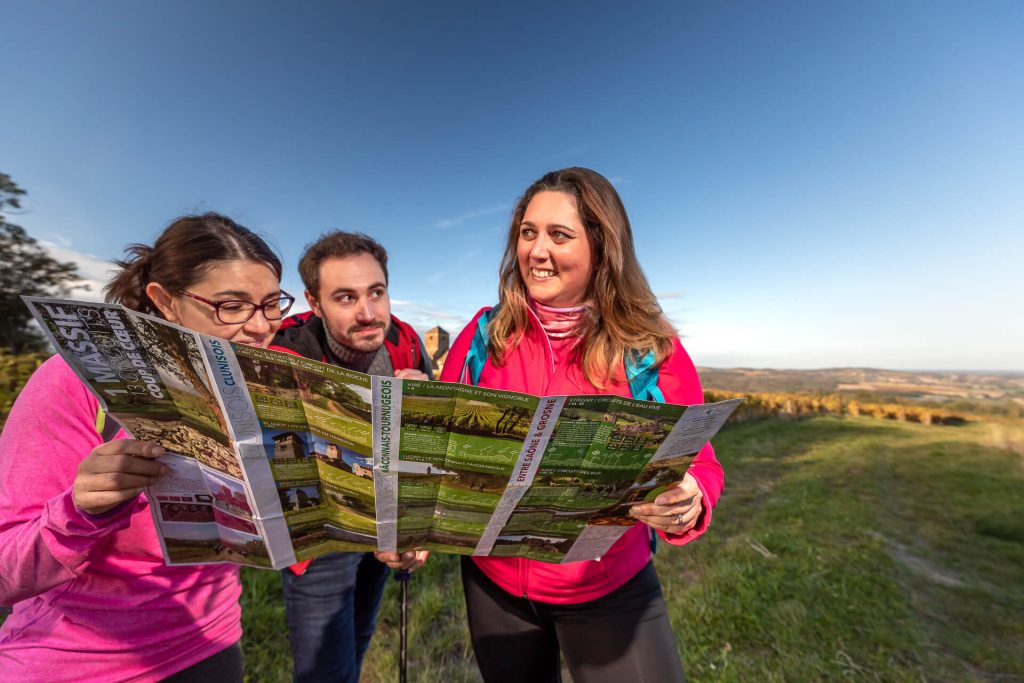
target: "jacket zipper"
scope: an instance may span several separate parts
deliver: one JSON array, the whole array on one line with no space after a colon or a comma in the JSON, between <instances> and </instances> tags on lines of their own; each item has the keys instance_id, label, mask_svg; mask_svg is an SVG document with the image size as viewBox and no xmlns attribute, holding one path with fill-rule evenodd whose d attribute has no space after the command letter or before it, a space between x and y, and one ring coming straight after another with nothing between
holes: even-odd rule
<instances>
[{"instance_id":1,"label":"jacket zipper","mask_svg":"<svg viewBox=\"0 0 1024 683\"><path fill-rule=\"evenodd\" d=\"M544 341L547 352L547 357L551 373L551 377L549 379L549 384L553 377L556 369L553 349L541 322L534 312L527 306L527 311L532 320Z\"/></svg>"}]
</instances>

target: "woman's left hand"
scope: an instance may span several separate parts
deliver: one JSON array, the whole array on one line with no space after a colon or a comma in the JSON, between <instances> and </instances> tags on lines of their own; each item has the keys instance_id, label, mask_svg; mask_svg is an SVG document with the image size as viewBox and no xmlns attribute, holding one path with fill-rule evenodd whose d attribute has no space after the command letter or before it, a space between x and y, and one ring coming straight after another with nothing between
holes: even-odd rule
<instances>
[{"instance_id":1,"label":"woman's left hand","mask_svg":"<svg viewBox=\"0 0 1024 683\"><path fill-rule=\"evenodd\" d=\"M682 480L671 485L652 502L636 504L629 510L632 516L651 527L672 534L680 534L694 528L703 509L702 494L694 477L687 473Z\"/></svg>"}]
</instances>

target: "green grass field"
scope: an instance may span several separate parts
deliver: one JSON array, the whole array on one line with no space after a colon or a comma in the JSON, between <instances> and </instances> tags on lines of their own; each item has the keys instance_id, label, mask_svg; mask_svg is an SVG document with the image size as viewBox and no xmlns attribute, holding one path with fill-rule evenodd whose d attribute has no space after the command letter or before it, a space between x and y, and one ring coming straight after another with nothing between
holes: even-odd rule
<instances>
[{"instance_id":1,"label":"green grass field","mask_svg":"<svg viewBox=\"0 0 1024 683\"><path fill-rule=\"evenodd\" d=\"M1018 452L997 448L989 426L938 427L869 419L818 418L796 422L776 420L728 427L715 441L727 473L727 486L708 536L687 547L675 550L662 545L656 559L690 681L1011 681L1024 679L1024 493L1024 457ZM411 582L410 681L479 681L466 632L455 556L435 555ZM275 573L244 570L247 675L254 681L289 681L289 657L278 578ZM397 585L389 581L378 630L364 666L364 681L395 681L398 652ZM1019 441L1002 438L999 444L1019 446Z\"/></svg>"},{"instance_id":2,"label":"green grass field","mask_svg":"<svg viewBox=\"0 0 1024 683\"><path fill-rule=\"evenodd\" d=\"M727 473L727 487L707 536L680 550L662 545L656 559L689 681L1024 681L1024 479L1024 429L1016 425L927 426L886 420L823 417L799 421L771 420L727 427L714 441ZM411 581L409 681L479 681L466 632L456 556L437 554ZM278 573L243 568L244 644L248 680L264 682L290 681L290 661ZM389 581L377 633L365 662L363 681L396 681L398 652L398 585Z\"/></svg>"}]
</instances>

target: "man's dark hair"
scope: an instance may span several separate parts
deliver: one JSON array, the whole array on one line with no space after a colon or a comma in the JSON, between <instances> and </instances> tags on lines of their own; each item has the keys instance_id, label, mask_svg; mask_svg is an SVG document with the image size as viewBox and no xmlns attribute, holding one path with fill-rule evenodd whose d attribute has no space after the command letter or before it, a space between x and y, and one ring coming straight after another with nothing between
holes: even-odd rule
<instances>
[{"instance_id":1,"label":"man's dark hair","mask_svg":"<svg viewBox=\"0 0 1024 683\"><path fill-rule=\"evenodd\" d=\"M367 253L371 254L378 262L383 272L386 284L388 283L387 252L380 244L370 237L361 233L353 233L336 230L324 234L314 243L307 245L299 263L299 272L306 290L315 297L319 297L320 275L320 266L327 259L336 257L341 258Z\"/></svg>"}]
</instances>

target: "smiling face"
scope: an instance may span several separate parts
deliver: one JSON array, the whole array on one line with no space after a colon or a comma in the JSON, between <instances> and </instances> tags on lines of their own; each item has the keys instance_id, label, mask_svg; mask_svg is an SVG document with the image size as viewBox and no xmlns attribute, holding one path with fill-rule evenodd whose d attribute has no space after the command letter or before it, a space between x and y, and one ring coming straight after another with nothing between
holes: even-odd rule
<instances>
[{"instance_id":1,"label":"smiling face","mask_svg":"<svg viewBox=\"0 0 1024 683\"><path fill-rule=\"evenodd\" d=\"M145 290L165 319L200 333L217 337L237 343L262 347L268 347L282 320L267 320L262 311L257 311L247 322L238 324L224 324L217 319L213 306L177 292L168 291L162 284L150 282ZM215 302L238 300L258 304L266 303L280 298L282 294L277 276L267 264L247 260L214 261L205 271L201 279L187 288L190 293Z\"/></svg>"},{"instance_id":2,"label":"smiling face","mask_svg":"<svg viewBox=\"0 0 1024 683\"><path fill-rule=\"evenodd\" d=\"M383 344L386 330L390 322L390 303L385 274L380 264L372 254L364 252L356 255L326 258L319 266L319 293L306 292L307 299L314 313L323 319L326 328L334 340L349 348L362 352L374 351Z\"/></svg>"},{"instance_id":3,"label":"smiling face","mask_svg":"<svg viewBox=\"0 0 1024 683\"><path fill-rule=\"evenodd\" d=\"M541 304L561 308L574 307L584 302L593 270L593 249L590 238L577 210L575 197L562 192L544 191L536 194L528 204L519 227L517 254L520 273L531 297Z\"/></svg>"}]
</instances>

